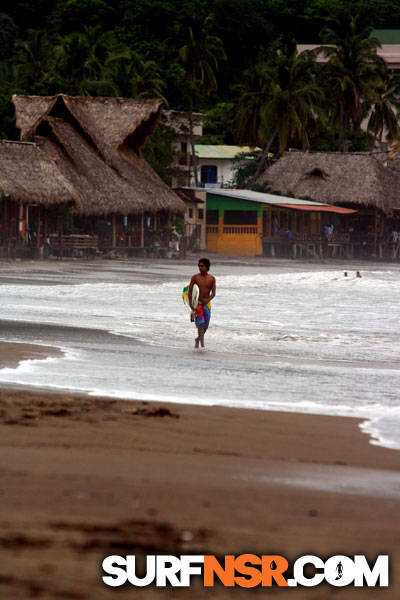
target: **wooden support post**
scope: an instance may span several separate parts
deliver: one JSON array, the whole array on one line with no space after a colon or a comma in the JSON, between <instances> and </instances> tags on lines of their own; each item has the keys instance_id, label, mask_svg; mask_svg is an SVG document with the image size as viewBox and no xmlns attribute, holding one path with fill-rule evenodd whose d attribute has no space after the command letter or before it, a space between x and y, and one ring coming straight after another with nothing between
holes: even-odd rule
<instances>
[{"instance_id":1,"label":"wooden support post","mask_svg":"<svg viewBox=\"0 0 400 600\"><path fill-rule=\"evenodd\" d=\"M112 248L115 249L116 245L116 217L115 213L113 213L112 218Z\"/></svg>"},{"instance_id":2,"label":"wooden support post","mask_svg":"<svg viewBox=\"0 0 400 600\"><path fill-rule=\"evenodd\" d=\"M2 256L5 256L6 248L8 245L8 199L5 195L3 198L3 213L2 230L2 234L3 252Z\"/></svg>"},{"instance_id":3,"label":"wooden support post","mask_svg":"<svg viewBox=\"0 0 400 600\"><path fill-rule=\"evenodd\" d=\"M41 207L42 206L38 205L37 210L37 230L36 235L37 233L36 246L36 254L37 258L43 258L43 247L41 244Z\"/></svg>"},{"instance_id":4,"label":"wooden support post","mask_svg":"<svg viewBox=\"0 0 400 600\"><path fill-rule=\"evenodd\" d=\"M4 230L5 245L7 246L7 254L6 252L8 259L10 256L10 237L11 239L10 230L11 207L11 202L9 198L10 197L6 197L5 202L5 206L4 225L5 229Z\"/></svg>"},{"instance_id":5,"label":"wooden support post","mask_svg":"<svg viewBox=\"0 0 400 600\"><path fill-rule=\"evenodd\" d=\"M46 248L46 258L47 256L49 251L49 247L47 245L48 225L48 216L47 211L45 208L44 221L44 234L43 232L44 238L44 248Z\"/></svg>"},{"instance_id":6,"label":"wooden support post","mask_svg":"<svg viewBox=\"0 0 400 600\"><path fill-rule=\"evenodd\" d=\"M141 213L141 229L140 233L141 233L140 247L143 248L144 248L144 213Z\"/></svg>"},{"instance_id":7,"label":"wooden support post","mask_svg":"<svg viewBox=\"0 0 400 600\"><path fill-rule=\"evenodd\" d=\"M40 205L38 205L37 210L37 234L36 245L38 249L40 246L40 232L41 214L41 209Z\"/></svg>"}]
</instances>

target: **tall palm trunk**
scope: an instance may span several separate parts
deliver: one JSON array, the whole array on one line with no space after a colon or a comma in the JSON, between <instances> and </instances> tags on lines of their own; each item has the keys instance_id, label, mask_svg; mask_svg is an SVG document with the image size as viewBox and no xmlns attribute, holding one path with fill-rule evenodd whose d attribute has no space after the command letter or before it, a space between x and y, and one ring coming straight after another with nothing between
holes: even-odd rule
<instances>
[{"instance_id":1,"label":"tall palm trunk","mask_svg":"<svg viewBox=\"0 0 400 600\"><path fill-rule=\"evenodd\" d=\"M343 101L340 101L339 106L339 130L338 149L340 152L344 152L345 148L345 127L344 110L344 106Z\"/></svg>"},{"instance_id":2,"label":"tall palm trunk","mask_svg":"<svg viewBox=\"0 0 400 600\"><path fill-rule=\"evenodd\" d=\"M189 168L189 181L191 178L191 170L193 166L194 173L195 187L199 186L197 167L197 158L195 152L195 148L193 130L193 101L192 96L190 96L189 107L189 138L191 150L191 158Z\"/></svg>"},{"instance_id":3,"label":"tall palm trunk","mask_svg":"<svg viewBox=\"0 0 400 600\"><path fill-rule=\"evenodd\" d=\"M250 182L252 184L256 182L258 178L265 169L268 156L273 143L277 136L278 132L278 128L277 126L266 147L264 149L259 162L257 169Z\"/></svg>"}]
</instances>

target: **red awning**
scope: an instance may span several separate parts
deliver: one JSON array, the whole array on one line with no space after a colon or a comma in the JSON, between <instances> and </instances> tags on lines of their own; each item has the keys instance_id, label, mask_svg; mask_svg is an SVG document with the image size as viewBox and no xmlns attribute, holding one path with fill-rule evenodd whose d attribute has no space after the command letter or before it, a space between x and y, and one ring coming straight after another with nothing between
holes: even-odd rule
<instances>
[{"instance_id":1,"label":"red awning","mask_svg":"<svg viewBox=\"0 0 400 600\"><path fill-rule=\"evenodd\" d=\"M336 213L341 214L349 214L356 213L358 210L351 209L335 206L328 206L326 205L322 206L308 205L276 204L275 206L291 209L303 211L326 212Z\"/></svg>"},{"instance_id":2,"label":"red awning","mask_svg":"<svg viewBox=\"0 0 400 600\"><path fill-rule=\"evenodd\" d=\"M183 200L187 202L194 202L195 200L190 197L190 196L186 194L181 190L174 189L175 193Z\"/></svg>"},{"instance_id":3,"label":"red awning","mask_svg":"<svg viewBox=\"0 0 400 600\"><path fill-rule=\"evenodd\" d=\"M182 190L178 189L174 189L175 192L183 201L188 202L200 204L198 203L204 203L204 200L196 196L193 196L193 197L186 193Z\"/></svg>"}]
</instances>

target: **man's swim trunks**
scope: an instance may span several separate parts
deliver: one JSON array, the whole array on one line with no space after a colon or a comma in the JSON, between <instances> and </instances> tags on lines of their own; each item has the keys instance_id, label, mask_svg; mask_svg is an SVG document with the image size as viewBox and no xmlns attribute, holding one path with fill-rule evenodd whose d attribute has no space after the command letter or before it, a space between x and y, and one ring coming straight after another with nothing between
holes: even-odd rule
<instances>
[{"instance_id":1,"label":"man's swim trunks","mask_svg":"<svg viewBox=\"0 0 400 600\"><path fill-rule=\"evenodd\" d=\"M205 325L206 330L209 326L211 315L211 303L204 304L201 302L199 302L195 311L195 322L196 326Z\"/></svg>"}]
</instances>

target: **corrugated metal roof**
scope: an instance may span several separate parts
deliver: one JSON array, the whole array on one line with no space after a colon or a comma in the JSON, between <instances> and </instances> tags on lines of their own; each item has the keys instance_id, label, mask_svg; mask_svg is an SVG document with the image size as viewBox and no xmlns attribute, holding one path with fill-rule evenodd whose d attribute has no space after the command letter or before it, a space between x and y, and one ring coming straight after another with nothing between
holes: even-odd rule
<instances>
[{"instance_id":1,"label":"corrugated metal roof","mask_svg":"<svg viewBox=\"0 0 400 600\"><path fill-rule=\"evenodd\" d=\"M261 150L258 148L253 148L246 146L222 145L203 145L195 144L195 150L196 156L199 158L232 159L239 153L250 153L256 150Z\"/></svg>"},{"instance_id":2,"label":"corrugated metal roof","mask_svg":"<svg viewBox=\"0 0 400 600\"><path fill-rule=\"evenodd\" d=\"M266 204L280 204L293 205L328 206L328 204L298 199L249 190L241 189L215 189L206 193L245 200Z\"/></svg>"},{"instance_id":3,"label":"corrugated metal roof","mask_svg":"<svg viewBox=\"0 0 400 600\"><path fill-rule=\"evenodd\" d=\"M349 214L356 211L349 209L343 209L329 204L304 200L281 196L249 190L227 189L212 189L212 191L207 192L207 194L220 195L226 197L233 198L255 202L263 204L273 205L286 208L297 208L301 210L310 210L329 212L338 212Z\"/></svg>"},{"instance_id":4,"label":"corrugated metal roof","mask_svg":"<svg viewBox=\"0 0 400 600\"><path fill-rule=\"evenodd\" d=\"M371 37L374 37L378 39L382 45L400 45L400 29L376 29L371 32Z\"/></svg>"}]
</instances>

